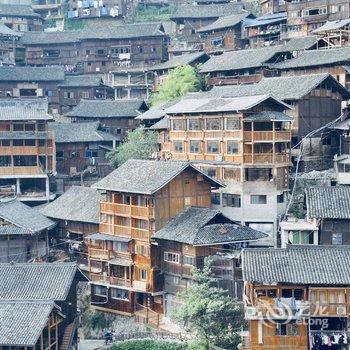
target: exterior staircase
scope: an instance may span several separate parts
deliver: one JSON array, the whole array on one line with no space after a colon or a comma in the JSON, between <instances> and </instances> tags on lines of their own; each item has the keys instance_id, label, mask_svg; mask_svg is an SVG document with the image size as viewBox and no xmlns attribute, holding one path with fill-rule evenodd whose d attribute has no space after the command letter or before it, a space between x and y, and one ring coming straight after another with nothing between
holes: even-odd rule
<instances>
[{"instance_id":1,"label":"exterior staircase","mask_svg":"<svg viewBox=\"0 0 350 350\"><path fill-rule=\"evenodd\" d=\"M64 332L59 350L70 350L72 347L73 338L76 328L76 322L72 322L71 324L67 325L67 326Z\"/></svg>"}]
</instances>

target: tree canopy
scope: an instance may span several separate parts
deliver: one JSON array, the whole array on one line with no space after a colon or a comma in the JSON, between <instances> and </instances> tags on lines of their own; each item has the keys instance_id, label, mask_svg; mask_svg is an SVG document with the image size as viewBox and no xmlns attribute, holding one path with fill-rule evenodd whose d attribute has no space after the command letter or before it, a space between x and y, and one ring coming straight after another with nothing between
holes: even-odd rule
<instances>
[{"instance_id":1,"label":"tree canopy","mask_svg":"<svg viewBox=\"0 0 350 350\"><path fill-rule=\"evenodd\" d=\"M118 147L113 151L108 153L107 156L108 161L114 166L119 166L125 162L129 159L150 159L153 152L156 152L158 149L158 136L156 132L152 131L146 131L144 127L140 125L140 127L132 131L127 132L127 136L125 141Z\"/></svg>"},{"instance_id":2,"label":"tree canopy","mask_svg":"<svg viewBox=\"0 0 350 350\"><path fill-rule=\"evenodd\" d=\"M158 91L153 94L152 99L152 104L153 106L163 102L171 101L184 95L189 92L195 92L201 90L204 86L204 81L202 77L198 74L196 68L188 65L177 67L169 71L168 75L162 84L159 86Z\"/></svg>"},{"instance_id":3,"label":"tree canopy","mask_svg":"<svg viewBox=\"0 0 350 350\"><path fill-rule=\"evenodd\" d=\"M235 349L240 341L239 332L244 323L244 318L242 305L235 299L231 298L224 289L218 287L217 279L212 275L212 260L206 257L203 270L194 269L195 284L189 288L183 296L184 304L176 310L174 315L177 320L183 323L188 330L196 332L199 338L205 341L205 348L209 348L210 343L226 348Z\"/></svg>"}]
</instances>

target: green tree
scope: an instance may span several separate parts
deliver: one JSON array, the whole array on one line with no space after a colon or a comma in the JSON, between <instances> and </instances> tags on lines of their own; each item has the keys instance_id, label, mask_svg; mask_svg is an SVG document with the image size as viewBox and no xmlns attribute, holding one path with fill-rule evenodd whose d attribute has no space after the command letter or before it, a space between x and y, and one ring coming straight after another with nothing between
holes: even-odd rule
<instances>
[{"instance_id":1,"label":"green tree","mask_svg":"<svg viewBox=\"0 0 350 350\"><path fill-rule=\"evenodd\" d=\"M118 147L113 151L108 153L107 156L108 161L114 166L119 166L125 162L129 159L147 159L151 158L152 153L158 151L158 136L156 132L152 131L146 131L144 127L142 126L132 131L129 131L127 134L126 140Z\"/></svg>"},{"instance_id":2,"label":"green tree","mask_svg":"<svg viewBox=\"0 0 350 350\"><path fill-rule=\"evenodd\" d=\"M212 269L212 260L206 257L203 270L194 269L194 276L197 283L190 287L183 296L184 304L174 312L175 319L183 323L188 330L196 333L200 340L204 341L204 348L209 350L209 344L212 343L219 346L231 349L237 348L240 341L239 332L244 323L244 318L242 305L235 299L231 298L224 289L218 287L217 279L213 276Z\"/></svg>"},{"instance_id":3,"label":"green tree","mask_svg":"<svg viewBox=\"0 0 350 350\"><path fill-rule=\"evenodd\" d=\"M153 106L163 102L171 101L183 96L189 92L195 92L203 89L204 85L204 79L198 74L197 69L189 65L177 67L169 72L168 75L162 84L159 86L158 91L153 94L152 99L152 104Z\"/></svg>"}]
</instances>

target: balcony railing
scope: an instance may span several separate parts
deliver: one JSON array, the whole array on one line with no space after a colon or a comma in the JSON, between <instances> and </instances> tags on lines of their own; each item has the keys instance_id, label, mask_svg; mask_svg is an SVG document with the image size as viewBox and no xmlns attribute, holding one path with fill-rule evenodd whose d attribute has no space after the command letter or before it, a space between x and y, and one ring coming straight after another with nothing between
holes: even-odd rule
<instances>
[{"instance_id":1,"label":"balcony railing","mask_svg":"<svg viewBox=\"0 0 350 350\"><path fill-rule=\"evenodd\" d=\"M290 162L290 158L289 154L283 154L275 153L277 154L269 153L262 153L256 154L245 154L244 155L243 159L244 163L253 164L263 164L284 163L288 163Z\"/></svg>"},{"instance_id":2,"label":"balcony railing","mask_svg":"<svg viewBox=\"0 0 350 350\"><path fill-rule=\"evenodd\" d=\"M253 141L251 140L258 141L290 141L291 136L289 131L274 131L276 132L270 131L254 131L256 132L248 131L244 131L244 141Z\"/></svg>"},{"instance_id":3,"label":"balcony railing","mask_svg":"<svg viewBox=\"0 0 350 350\"><path fill-rule=\"evenodd\" d=\"M138 291L145 292L147 292L149 288L149 286L147 282L145 281L135 281L134 279L133 284L133 288Z\"/></svg>"},{"instance_id":4,"label":"balcony railing","mask_svg":"<svg viewBox=\"0 0 350 350\"><path fill-rule=\"evenodd\" d=\"M132 227L131 230L131 238L134 239L146 241L149 241L151 235L149 230L148 229L144 229L136 228Z\"/></svg>"},{"instance_id":5,"label":"balcony railing","mask_svg":"<svg viewBox=\"0 0 350 350\"><path fill-rule=\"evenodd\" d=\"M101 214L105 214L122 216L135 217L145 218L148 219L154 215L153 208L145 206L139 206L123 204L107 202L100 202L100 210Z\"/></svg>"}]
</instances>

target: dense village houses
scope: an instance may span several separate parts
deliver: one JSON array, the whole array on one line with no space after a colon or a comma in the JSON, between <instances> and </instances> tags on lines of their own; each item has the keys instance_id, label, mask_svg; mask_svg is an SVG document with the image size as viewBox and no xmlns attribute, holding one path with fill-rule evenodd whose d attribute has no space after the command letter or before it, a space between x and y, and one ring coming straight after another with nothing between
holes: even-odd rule
<instances>
[{"instance_id":1,"label":"dense village houses","mask_svg":"<svg viewBox=\"0 0 350 350\"><path fill-rule=\"evenodd\" d=\"M243 6L239 1L235 3L207 4L203 5L195 4L185 4L178 7L172 15L171 19L176 25L176 30L175 37L169 47L169 52L170 56L180 55L183 53L196 51L200 51L204 48L197 30L212 24L221 17L237 14L242 12Z\"/></svg>"},{"instance_id":2,"label":"dense village houses","mask_svg":"<svg viewBox=\"0 0 350 350\"><path fill-rule=\"evenodd\" d=\"M160 63L167 59L167 48L168 38L161 23L141 23L120 25L112 23L102 26L96 21L87 25L80 31L47 32L41 33L25 33L21 38L20 42L25 48L25 61L27 65L43 66L48 65L64 65L67 72L80 73L107 73L112 70L127 68L134 68L145 67Z\"/></svg>"},{"instance_id":3,"label":"dense village houses","mask_svg":"<svg viewBox=\"0 0 350 350\"><path fill-rule=\"evenodd\" d=\"M210 58L207 54L203 52L196 52L192 53L189 53L178 56L175 56L167 61L151 68L151 69L154 74L154 81L153 90L156 91L159 87L165 80L171 70L177 67L182 67L188 65L195 67L206 62Z\"/></svg>"},{"instance_id":4,"label":"dense village houses","mask_svg":"<svg viewBox=\"0 0 350 350\"><path fill-rule=\"evenodd\" d=\"M106 84L114 89L114 95L115 99L121 99L125 98L130 99L143 99L148 100L153 89L153 84L154 76L153 72L148 70L148 68L128 68L126 67L122 69L113 70L108 73L106 80Z\"/></svg>"},{"instance_id":5,"label":"dense village houses","mask_svg":"<svg viewBox=\"0 0 350 350\"><path fill-rule=\"evenodd\" d=\"M279 67L278 61L283 66L284 61L289 62L294 61L290 58L304 54L304 51L311 49L318 45L318 40L314 37L306 37L308 38L292 39L281 45L275 45L270 47L224 52L220 55L214 55L201 67L200 72L209 75L209 80L208 82L210 86L221 85L230 85L251 84L259 82L264 76L268 77L276 74L267 67L271 65ZM319 51L314 49L314 54L318 55Z\"/></svg>"},{"instance_id":6,"label":"dense village houses","mask_svg":"<svg viewBox=\"0 0 350 350\"><path fill-rule=\"evenodd\" d=\"M52 120L52 116L48 115L48 101L45 99L0 99L0 185L1 191L9 195L15 195L20 201L37 202L41 202L48 201L53 195L50 191L50 176L55 174L56 160L56 156L54 136L48 129L48 121Z\"/></svg>"},{"instance_id":7,"label":"dense village houses","mask_svg":"<svg viewBox=\"0 0 350 350\"><path fill-rule=\"evenodd\" d=\"M350 17L350 3L346 0L336 0L334 1L328 0L321 3L316 0L298 2L290 0L286 0L287 24L286 36L290 37L301 36L306 36L312 33L316 29L321 26L327 21L333 21L347 19Z\"/></svg>"},{"instance_id":8,"label":"dense village houses","mask_svg":"<svg viewBox=\"0 0 350 350\"><path fill-rule=\"evenodd\" d=\"M303 52L297 57L286 61L273 64L269 64L269 68L278 70L278 74L283 76L290 75L312 74L319 73L329 73L335 77L342 85L348 88L349 84L349 79L348 66L350 59L350 47L344 47L342 48L337 48L325 50L307 50Z\"/></svg>"},{"instance_id":9,"label":"dense village houses","mask_svg":"<svg viewBox=\"0 0 350 350\"><path fill-rule=\"evenodd\" d=\"M242 13L219 17L215 22L201 28L196 31L200 35L201 41L204 43L203 48L206 52L211 53L223 51L231 51L245 48L248 44L244 34L244 28L251 23L254 16L248 12L242 12Z\"/></svg>"},{"instance_id":10,"label":"dense village houses","mask_svg":"<svg viewBox=\"0 0 350 350\"><path fill-rule=\"evenodd\" d=\"M109 19L113 18L114 20L121 19L126 16L126 12L127 8L126 5L126 1L122 0L101 0L97 1L81 0L68 0L69 11L68 12L68 18L75 19Z\"/></svg>"},{"instance_id":11,"label":"dense village houses","mask_svg":"<svg viewBox=\"0 0 350 350\"><path fill-rule=\"evenodd\" d=\"M81 122L79 123L49 123L49 129L55 135L56 153L56 166L57 176L56 181L62 177L63 181L63 185L65 188L65 176L77 176L87 172L97 177L104 177L105 171L110 172L110 168L106 158L106 154L115 148L117 137L109 133L100 130L99 122Z\"/></svg>"},{"instance_id":12,"label":"dense village houses","mask_svg":"<svg viewBox=\"0 0 350 350\"><path fill-rule=\"evenodd\" d=\"M238 224L230 220L218 211L210 208L188 207L174 218L166 225L154 234L153 238L157 243L161 258L161 269L164 275L164 319L171 318L173 310L181 304L179 293L185 292L187 288L195 283L192 272L193 266L202 270L206 256L214 260L213 271L218 279L219 286L229 290L232 296L240 299L243 292L241 274L238 268L238 260L235 256L234 251L238 255L242 247L247 248L250 242L265 238L266 234ZM225 279L229 274L230 286ZM221 274L220 266L226 271Z\"/></svg>"},{"instance_id":13,"label":"dense village houses","mask_svg":"<svg viewBox=\"0 0 350 350\"><path fill-rule=\"evenodd\" d=\"M246 319L249 323L249 334L246 339L247 349L257 350L284 349L288 350L346 349L349 342L348 334L349 306L349 272L350 252L349 247L329 247L291 246L285 249L247 249L242 252L242 269L245 286L244 294Z\"/></svg>"},{"instance_id":14,"label":"dense village houses","mask_svg":"<svg viewBox=\"0 0 350 350\"><path fill-rule=\"evenodd\" d=\"M339 134L328 129L327 134L317 134L307 139L301 140L311 132L318 129L339 118L342 114L342 104L350 98L350 94L337 80L327 73L308 75L286 76L271 78L263 78L259 83L251 85L242 85L215 87L207 93L209 96L220 97L236 97L265 94L263 93L270 93L294 108L285 110L286 114L290 115L293 119L292 130L292 160L296 160L300 152L299 147L296 147L302 140L303 144L303 154L299 165L302 170L322 170L331 168L334 154L338 153L340 140L339 142Z\"/></svg>"},{"instance_id":15,"label":"dense village houses","mask_svg":"<svg viewBox=\"0 0 350 350\"><path fill-rule=\"evenodd\" d=\"M67 117L70 117L73 122L99 121L102 131L109 133L117 137L118 142L122 141L125 137L127 131L135 129L139 125L139 121L134 119L149 108L143 100L137 99L120 99L118 100L81 100L77 106L71 111L66 114Z\"/></svg>"},{"instance_id":16,"label":"dense village houses","mask_svg":"<svg viewBox=\"0 0 350 350\"><path fill-rule=\"evenodd\" d=\"M64 15L63 10L63 5L64 1L58 0L32 0L32 7L35 12L41 15L42 18L50 22L56 26L56 28L62 28L63 26L63 19Z\"/></svg>"},{"instance_id":17,"label":"dense village houses","mask_svg":"<svg viewBox=\"0 0 350 350\"><path fill-rule=\"evenodd\" d=\"M39 31L43 31L43 20L39 13L34 12L30 5L3 4L0 4L0 14L1 22L11 29L20 32Z\"/></svg>"},{"instance_id":18,"label":"dense village houses","mask_svg":"<svg viewBox=\"0 0 350 350\"><path fill-rule=\"evenodd\" d=\"M60 102L58 84L64 81L65 77L63 67L16 67L0 67L0 98L31 98L46 98L49 104L49 111L53 113L59 113L59 104Z\"/></svg>"},{"instance_id":19,"label":"dense village houses","mask_svg":"<svg viewBox=\"0 0 350 350\"><path fill-rule=\"evenodd\" d=\"M163 277L158 247L151 244L151 239L155 232L161 229L173 218L187 207L193 206L209 208L211 187L217 188L223 185L198 170L188 162L173 161L130 160L92 186L106 193L105 200L100 202L100 222L99 233L88 236L90 278L92 291L91 302L96 309L128 315L137 313L139 317L145 316L149 312L153 321L157 326L160 320L159 315L163 313Z\"/></svg>"},{"instance_id":20,"label":"dense village houses","mask_svg":"<svg viewBox=\"0 0 350 350\"><path fill-rule=\"evenodd\" d=\"M11 264L0 264L0 277L1 281L0 288L0 347L10 349L22 348L33 349L73 349L77 347L77 283L87 280L74 263L13 263Z\"/></svg>"},{"instance_id":21,"label":"dense village houses","mask_svg":"<svg viewBox=\"0 0 350 350\"><path fill-rule=\"evenodd\" d=\"M261 0L260 3L260 7L262 15L275 14L282 13L280 12L285 12L286 7L286 3L285 0Z\"/></svg>"},{"instance_id":22,"label":"dense village houses","mask_svg":"<svg viewBox=\"0 0 350 350\"><path fill-rule=\"evenodd\" d=\"M59 100L60 112L63 114L69 111L78 104L81 99L94 100L94 99L101 100L110 99L114 97L114 93L113 89L105 84L104 80L102 75L96 74L86 74L82 75L66 75L65 80L58 84L59 88Z\"/></svg>"},{"instance_id":23,"label":"dense village houses","mask_svg":"<svg viewBox=\"0 0 350 350\"><path fill-rule=\"evenodd\" d=\"M57 223L57 227L53 235L59 243L64 242L67 244L60 247L65 249L70 253L71 259L78 262L80 268L86 270L88 266L88 252L86 243L84 240L87 236L95 233L99 231L99 210L100 202L103 198L96 188L73 186L52 202L40 209L41 213Z\"/></svg>"},{"instance_id":24,"label":"dense village houses","mask_svg":"<svg viewBox=\"0 0 350 350\"><path fill-rule=\"evenodd\" d=\"M283 102L269 95L246 96L233 98L219 97L209 97L204 93L192 93L166 110L170 123L169 141L170 145L170 151L164 155L173 159L189 160L193 162L209 175L225 183L226 187L212 195L212 204L218 208L222 208L223 214L248 226L268 234L268 238L262 240L258 243L273 246L277 244L277 222L280 215L284 212L286 204L286 192L288 188L288 175L291 160L290 156L291 126L292 118L282 112L290 107Z\"/></svg>"},{"instance_id":25,"label":"dense village houses","mask_svg":"<svg viewBox=\"0 0 350 350\"><path fill-rule=\"evenodd\" d=\"M0 263L38 261L46 260L49 255L49 231L55 226L55 222L47 218L36 209L27 206L14 198L2 198L0 201Z\"/></svg>"},{"instance_id":26,"label":"dense village houses","mask_svg":"<svg viewBox=\"0 0 350 350\"><path fill-rule=\"evenodd\" d=\"M252 49L253 47L268 46L274 44L279 43L281 39L281 32L286 23L287 19L287 13L280 13L266 14L262 16L257 18L249 23L245 27L245 31L246 36L249 41L249 45Z\"/></svg>"},{"instance_id":27,"label":"dense village houses","mask_svg":"<svg viewBox=\"0 0 350 350\"><path fill-rule=\"evenodd\" d=\"M20 33L16 32L5 25L0 23L0 66L9 65L14 65L18 57L17 52L18 42L20 38Z\"/></svg>"}]
</instances>

